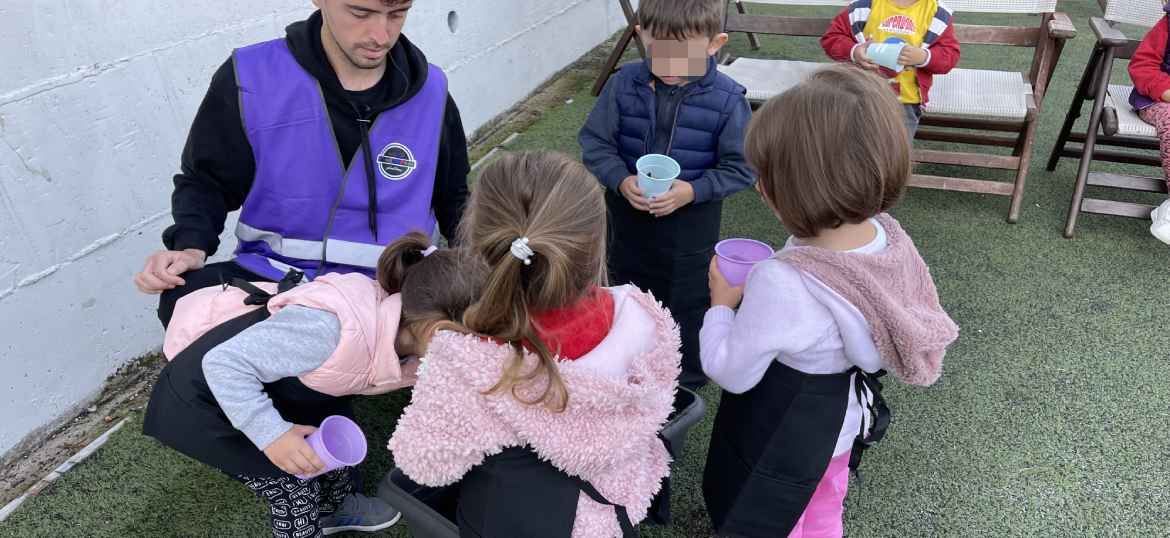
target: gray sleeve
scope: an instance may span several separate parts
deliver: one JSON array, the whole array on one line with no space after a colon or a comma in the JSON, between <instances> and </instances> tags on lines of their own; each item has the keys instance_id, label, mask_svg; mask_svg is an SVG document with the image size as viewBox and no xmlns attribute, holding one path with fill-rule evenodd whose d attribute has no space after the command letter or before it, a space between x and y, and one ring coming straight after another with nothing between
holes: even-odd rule
<instances>
[{"instance_id":1,"label":"gray sleeve","mask_svg":"<svg viewBox=\"0 0 1170 538\"><path fill-rule=\"evenodd\" d=\"M233 426L246 435L261 451L293 425L282 418L263 389L262 384L300 375L320 367L334 352L340 340L340 322L333 313L300 306L289 306L209 351L205 357L202 366L206 380L214 396Z\"/></svg>"}]
</instances>

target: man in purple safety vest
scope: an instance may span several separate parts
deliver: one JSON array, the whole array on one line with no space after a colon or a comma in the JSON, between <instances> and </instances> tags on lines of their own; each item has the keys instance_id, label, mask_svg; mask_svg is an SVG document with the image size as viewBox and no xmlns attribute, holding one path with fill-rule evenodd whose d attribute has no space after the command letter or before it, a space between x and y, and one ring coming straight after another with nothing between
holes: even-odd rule
<instances>
[{"instance_id":1,"label":"man in purple safety vest","mask_svg":"<svg viewBox=\"0 0 1170 538\"><path fill-rule=\"evenodd\" d=\"M141 292L160 295L159 320L168 324L176 301L188 292L237 278L278 281L294 268L310 279L327 272L363 272L372 275L383 246L414 229L454 239L467 196L468 155L460 114L447 89L446 77L401 32L413 0L312 0L319 9L306 20L289 25L284 38L240 48L217 70L192 125L172 196L174 224L162 234L166 249L151 255L134 281ZM227 214L239 208L241 213L235 231L239 243L231 261L205 265L205 259L216 251Z\"/></svg>"}]
</instances>

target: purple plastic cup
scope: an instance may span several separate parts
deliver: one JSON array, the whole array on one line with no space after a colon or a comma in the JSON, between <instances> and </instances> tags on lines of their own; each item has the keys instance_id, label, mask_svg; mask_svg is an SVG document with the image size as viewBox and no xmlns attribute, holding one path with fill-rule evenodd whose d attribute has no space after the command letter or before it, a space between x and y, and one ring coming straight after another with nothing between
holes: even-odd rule
<instances>
[{"instance_id":1,"label":"purple plastic cup","mask_svg":"<svg viewBox=\"0 0 1170 538\"><path fill-rule=\"evenodd\" d=\"M318 473L307 475L296 475L302 479L308 479L339 468L357 465L363 461L367 453L367 444L365 436L360 427L350 419L343 416L334 415L326 418L315 432L307 437L306 441L326 466Z\"/></svg>"},{"instance_id":2,"label":"purple plastic cup","mask_svg":"<svg viewBox=\"0 0 1170 538\"><path fill-rule=\"evenodd\" d=\"M743 286L752 267L757 263L771 257L774 253L773 249L768 245L762 242L749 239L737 239L726 239L716 244L717 265L721 273L733 287Z\"/></svg>"}]
</instances>

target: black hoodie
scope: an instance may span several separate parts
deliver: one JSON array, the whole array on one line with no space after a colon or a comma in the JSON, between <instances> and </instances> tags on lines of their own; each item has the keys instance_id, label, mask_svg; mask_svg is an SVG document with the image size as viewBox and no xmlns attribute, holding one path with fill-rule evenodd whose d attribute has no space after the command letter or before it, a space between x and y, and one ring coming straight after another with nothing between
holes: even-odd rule
<instances>
[{"instance_id":1,"label":"black hoodie","mask_svg":"<svg viewBox=\"0 0 1170 538\"><path fill-rule=\"evenodd\" d=\"M213 76L209 89L195 117L182 155L181 172L174 177L172 212L175 223L163 233L163 242L169 250L200 249L211 255L217 250L227 214L240 208L249 192L256 172L254 156L243 127L233 60L230 56ZM326 56L321 41L322 16L317 11L306 20L291 24L285 31L289 47L297 62L319 81L340 151L345 159L351 159L361 147L361 119L372 121L381 112L394 107L415 95L425 83L428 67L425 55L403 35L389 53L387 69L381 81L370 89L359 92L345 91ZM459 112L454 100L448 95L440 143L432 204L442 235L452 242L468 196L467 178L469 167L466 140Z\"/></svg>"}]
</instances>

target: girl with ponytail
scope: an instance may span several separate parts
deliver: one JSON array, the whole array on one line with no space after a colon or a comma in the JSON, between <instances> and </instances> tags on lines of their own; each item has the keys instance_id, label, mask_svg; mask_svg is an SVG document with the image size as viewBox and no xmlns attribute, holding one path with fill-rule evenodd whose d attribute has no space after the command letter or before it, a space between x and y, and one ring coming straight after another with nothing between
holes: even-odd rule
<instances>
[{"instance_id":1,"label":"girl with ponytail","mask_svg":"<svg viewBox=\"0 0 1170 538\"><path fill-rule=\"evenodd\" d=\"M677 326L654 298L632 287L605 288L606 209L601 188L584 166L558 153L536 152L505 155L485 168L475 186L460 233L463 244L485 263L488 273L481 297L464 312L461 327L438 331L429 344L412 398L388 445L401 472L415 482L436 488L459 482L458 523L465 536L504 537L582 536L611 537L634 535L633 525L642 520L668 472L669 455L657 434L671 413L681 361Z\"/></svg>"},{"instance_id":2,"label":"girl with ponytail","mask_svg":"<svg viewBox=\"0 0 1170 538\"><path fill-rule=\"evenodd\" d=\"M392 526L400 515L382 500L354 493L348 469L342 468L304 481L296 477L320 473L323 463L305 439L327 415L352 416L351 396L381 394L412 385L431 332L444 321L459 320L468 306L477 300L486 272L478 258L463 250L437 250L425 234L413 232L388 245L380 257L375 280L360 273L322 275L313 281L281 292L276 284L236 282L231 286L205 288L180 299L166 334L164 353L170 361L156 385L144 420L144 431L170 447L231 475L270 503L273 529L312 537L349 530L372 531ZM312 504L311 510L287 509L304 499Z\"/></svg>"}]
</instances>

